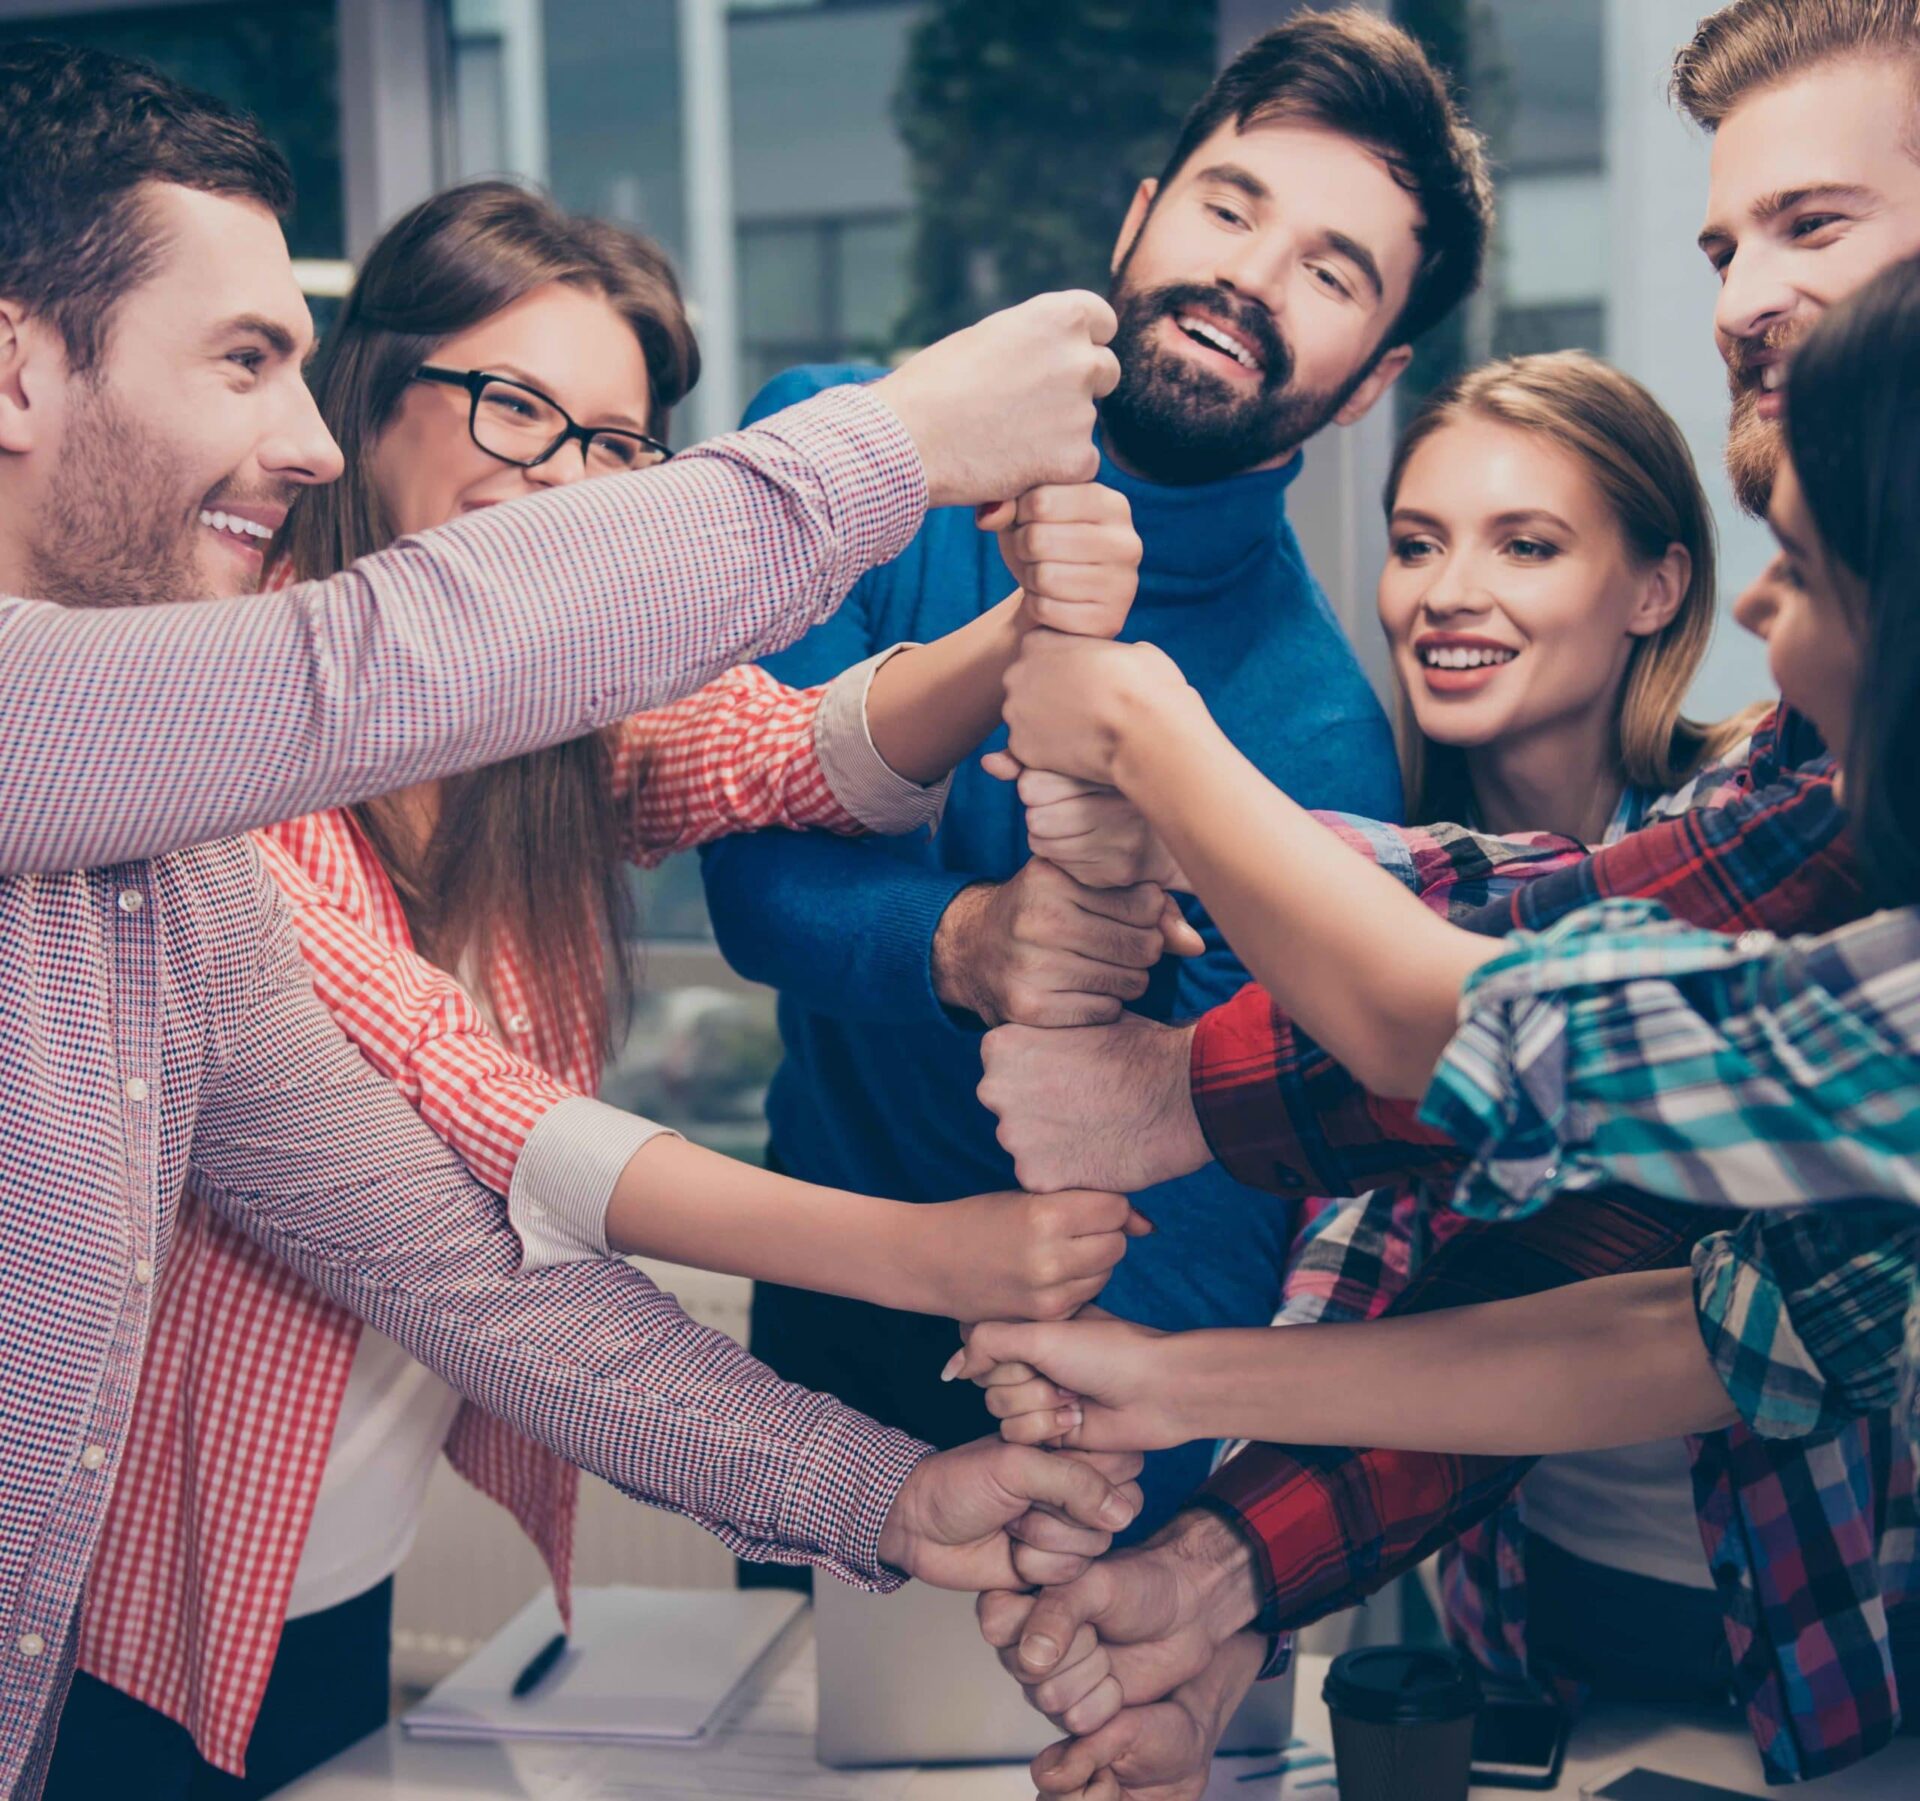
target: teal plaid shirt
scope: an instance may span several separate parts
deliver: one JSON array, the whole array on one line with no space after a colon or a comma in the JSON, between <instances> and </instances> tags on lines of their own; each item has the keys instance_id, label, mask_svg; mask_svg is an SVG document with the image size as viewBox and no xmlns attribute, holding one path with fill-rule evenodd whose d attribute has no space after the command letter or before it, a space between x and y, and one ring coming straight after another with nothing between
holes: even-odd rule
<instances>
[{"instance_id":1,"label":"teal plaid shirt","mask_svg":"<svg viewBox=\"0 0 1920 1801\"><path fill-rule=\"evenodd\" d=\"M1814 1775L1840 1762L1813 1745L1871 1747L1900 1715L1886 1616L1920 1590L1920 1527L1913 1498L1914 1380L1920 1323L1920 908L1884 913L1822 937L1781 940L1760 932L1729 939L1677 924L1651 903L1609 901L1571 916L1482 967L1467 988L1460 1025L1422 1111L1469 1153L1454 1205L1477 1218L1517 1218L1557 1198L1622 1183L1675 1200L1753 1210L1739 1227L1703 1238L1693 1255L1697 1307L1704 1343L1747 1429L1693 1440L1704 1539L1743 1673L1770 1776Z\"/></svg>"}]
</instances>

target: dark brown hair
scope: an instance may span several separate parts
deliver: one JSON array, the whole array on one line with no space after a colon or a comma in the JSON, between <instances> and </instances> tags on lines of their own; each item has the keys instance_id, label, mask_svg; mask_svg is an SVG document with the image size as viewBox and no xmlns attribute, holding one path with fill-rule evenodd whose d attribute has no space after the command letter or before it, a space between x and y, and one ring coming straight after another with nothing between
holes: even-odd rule
<instances>
[{"instance_id":1,"label":"dark brown hair","mask_svg":"<svg viewBox=\"0 0 1920 1801\"><path fill-rule=\"evenodd\" d=\"M0 49L0 290L59 331L72 373L87 374L101 358L118 302L153 273L164 246L145 203L144 187L159 182L256 202L282 218L293 206L293 180L286 162L254 121L134 60L37 39Z\"/></svg>"},{"instance_id":2,"label":"dark brown hair","mask_svg":"<svg viewBox=\"0 0 1920 1801\"><path fill-rule=\"evenodd\" d=\"M1302 13L1263 35L1232 59L1188 116L1159 181L1164 190L1207 138L1230 121L1239 131L1264 122L1293 121L1315 125L1353 140L1379 157L1420 207L1422 259L1405 306L1383 343L1388 346L1416 339L1445 316L1479 284L1493 213L1493 192L1482 140L1467 124L1445 83L1417 41L1404 30L1361 8Z\"/></svg>"},{"instance_id":3,"label":"dark brown hair","mask_svg":"<svg viewBox=\"0 0 1920 1801\"><path fill-rule=\"evenodd\" d=\"M1705 131L1713 132L1746 97L1825 63L1855 57L1915 56L1920 50L1920 7L1915 0L1735 0L1701 20L1692 39L1676 55L1671 82L1672 101Z\"/></svg>"},{"instance_id":4,"label":"dark brown hair","mask_svg":"<svg viewBox=\"0 0 1920 1801\"><path fill-rule=\"evenodd\" d=\"M1477 417L1526 431L1576 457L1605 503L1630 555L1643 565L1655 564L1677 543L1689 554L1690 578L1680 606L1667 626L1634 642L1616 716L1614 753L1626 784L1665 793L1752 731L1750 713L1713 726L1686 719L1680 709L1711 641L1716 606L1715 537L1712 516L1687 445L1675 422L1641 384L1586 352L1564 351L1492 362L1458 376L1427 399L1397 442L1383 501L1390 518L1407 466L1421 445L1452 422ZM1474 799L1460 748L1430 744L1402 704L1402 756L1410 819L1419 823L1470 816Z\"/></svg>"},{"instance_id":5,"label":"dark brown hair","mask_svg":"<svg viewBox=\"0 0 1920 1801\"><path fill-rule=\"evenodd\" d=\"M1920 606L1914 595L1914 572L1920 556L1920 258L1893 264L1823 316L1796 351L1787 380L1787 449L1827 557L1854 578L1842 597L1853 617L1861 668L1847 745L1830 747L1842 753L1845 806L1853 821L1876 905L1911 906L1920 901L1920 724Z\"/></svg>"},{"instance_id":6,"label":"dark brown hair","mask_svg":"<svg viewBox=\"0 0 1920 1801\"><path fill-rule=\"evenodd\" d=\"M312 380L319 409L347 459L341 482L303 491L276 547L302 579L329 575L392 540L371 473L374 449L418 369L446 338L483 322L540 287L557 281L602 297L632 328L645 356L650 392L649 431L664 437L670 410L698 379L698 352L671 265L651 241L610 223L570 216L544 196L501 180L457 186L418 205L388 230L368 255L316 362ZM631 906L612 794L609 738L603 734L575 740L447 780L436 827L424 847L408 847L378 801L355 812L392 874L422 951L485 989L497 950L510 945L524 962L534 1008L533 1033L544 1062L566 1061L583 1018L603 1045L611 1044L615 1019L607 1003L606 960L611 950L622 1009L631 992L624 950Z\"/></svg>"}]
</instances>

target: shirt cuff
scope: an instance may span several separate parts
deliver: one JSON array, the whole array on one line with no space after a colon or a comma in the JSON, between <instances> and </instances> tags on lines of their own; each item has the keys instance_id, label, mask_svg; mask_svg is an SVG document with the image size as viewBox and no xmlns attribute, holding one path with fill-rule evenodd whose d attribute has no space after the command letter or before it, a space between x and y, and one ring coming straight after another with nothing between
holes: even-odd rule
<instances>
[{"instance_id":1,"label":"shirt cuff","mask_svg":"<svg viewBox=\"0 0 1920 1801\"><path fill-rule=\"evenodd\" d=\"M914 646L902 642L848 669L826 687L814 720L814 743L827 784L840 805L868 831L886 835L908 834L923 825L937 829L951 787L952 772L926 788L897 774L884 760L873 741L867 714L867 701L873 678L881 666L900 651Z\"/></svg>"},{"instance_id":2,"label":"shirt cuff","mask_svg":"<svg viewBox=\"0 0 1920 1801\"><path fill-rule=\"evenodd\" d=\"M1762 1259L1742 1253L1758 1249L1757 1237L1744 1231L1713 1233L1695 1245L1692 1261L1697 1319L1709 1359L1743 1421L1760 1437L1797 1439L1823 1430L1834 1423L1827 1405L1829 1384L1794 1326L1783 1293Z\"/></svg>"},{"instance_id":3,"label":"shirt cuff","mask_svg":"<svg viewBox=\"0 0 1920 1801\"><path fill-rule=\"evenodd\" d=\"M681 1136L666 1127L580 1095L558 1101L539 1121L524 1144L508 1190L508 1215L522 1245L522 1273L609 1256L604 1222L614 1189L632 1154L659 1135Z\"/></svg>"}]
</instances>

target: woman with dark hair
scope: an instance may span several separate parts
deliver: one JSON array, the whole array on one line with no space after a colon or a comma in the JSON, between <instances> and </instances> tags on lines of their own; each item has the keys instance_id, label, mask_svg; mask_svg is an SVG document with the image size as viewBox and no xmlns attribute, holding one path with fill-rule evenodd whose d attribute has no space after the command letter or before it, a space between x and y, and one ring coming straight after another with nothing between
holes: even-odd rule
<instances>
[{"instance_id":1,"label":"woman with dark hair","mask_svg":"<svg viewBox=\"0 0 1920 1801\"><path fill-rule=\"evenodd\" d=\"M545 751L257 833L259 851L290 902L317 992L352 1041L508 1204L530 1269L583 1255L635 1251L961 1318L1067 1312L1096 1292L1138 1223L1122 1196L979 1196L930 1209L815 1188L734 1162L591 1100L627 996L627 866L740 830L906 831L937 820L946 774L996 723L1005 669L1027 626L1018 593L959 633L878 657L820 690L791 691L753 667L731 670L680 703ZM566 1614L578 1470L488 1415L202 1208L186 1208L154 1313L138 1402L87 1594L76 1679L49 1779L54 1797L119 1792L133 1768L149 1793L260 1794L285 1782L386 1718L391 1577L410 1546L439 1453L511 1512L542 1554ZM446 191L404 216L371 251L313 373L319 407L348 460L340 483L303 492L269 557L271 581L328 576L394 541L473 509L666 460L668 414L696 380L699 357L670 266L652 243L505 182ZM1139 553L1121 496L1091 487L1037 491L997 518L1011 566L1102 630L1124 622ZM1038 579L1025 550L1043 513L1048 571Z\"/></svg>"}]
</instances>

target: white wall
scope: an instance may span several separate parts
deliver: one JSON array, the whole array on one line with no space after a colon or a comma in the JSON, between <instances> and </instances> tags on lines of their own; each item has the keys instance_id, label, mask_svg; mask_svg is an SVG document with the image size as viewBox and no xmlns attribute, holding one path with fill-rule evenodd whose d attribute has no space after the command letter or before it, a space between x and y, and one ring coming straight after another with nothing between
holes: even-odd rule
<instances>
[{"instance_id":1,"label":"white wall","mask_svg":"<svg viewBox=\"0 0 1920 1801\"><path fill-rule=\"evenodd\" d=\"M1767 532L1734 507L1721 459L1728 402L1724 373L1710 336L1717 281L1694 242L1704 216L1709 142L1669 106L1664 91L1673 52L1692 33L1702 9L1701 0L1608 0L1606 37L1607 159L1609 177L1607 330L1610 359L1648 386L1683 427L1707 488L1720 531L1722 624L1693 696L1696 716L1716 717L1772 692L1761 646L1732 625L1727 609L1769 556Z\"/></svg>"}]
</instances>

